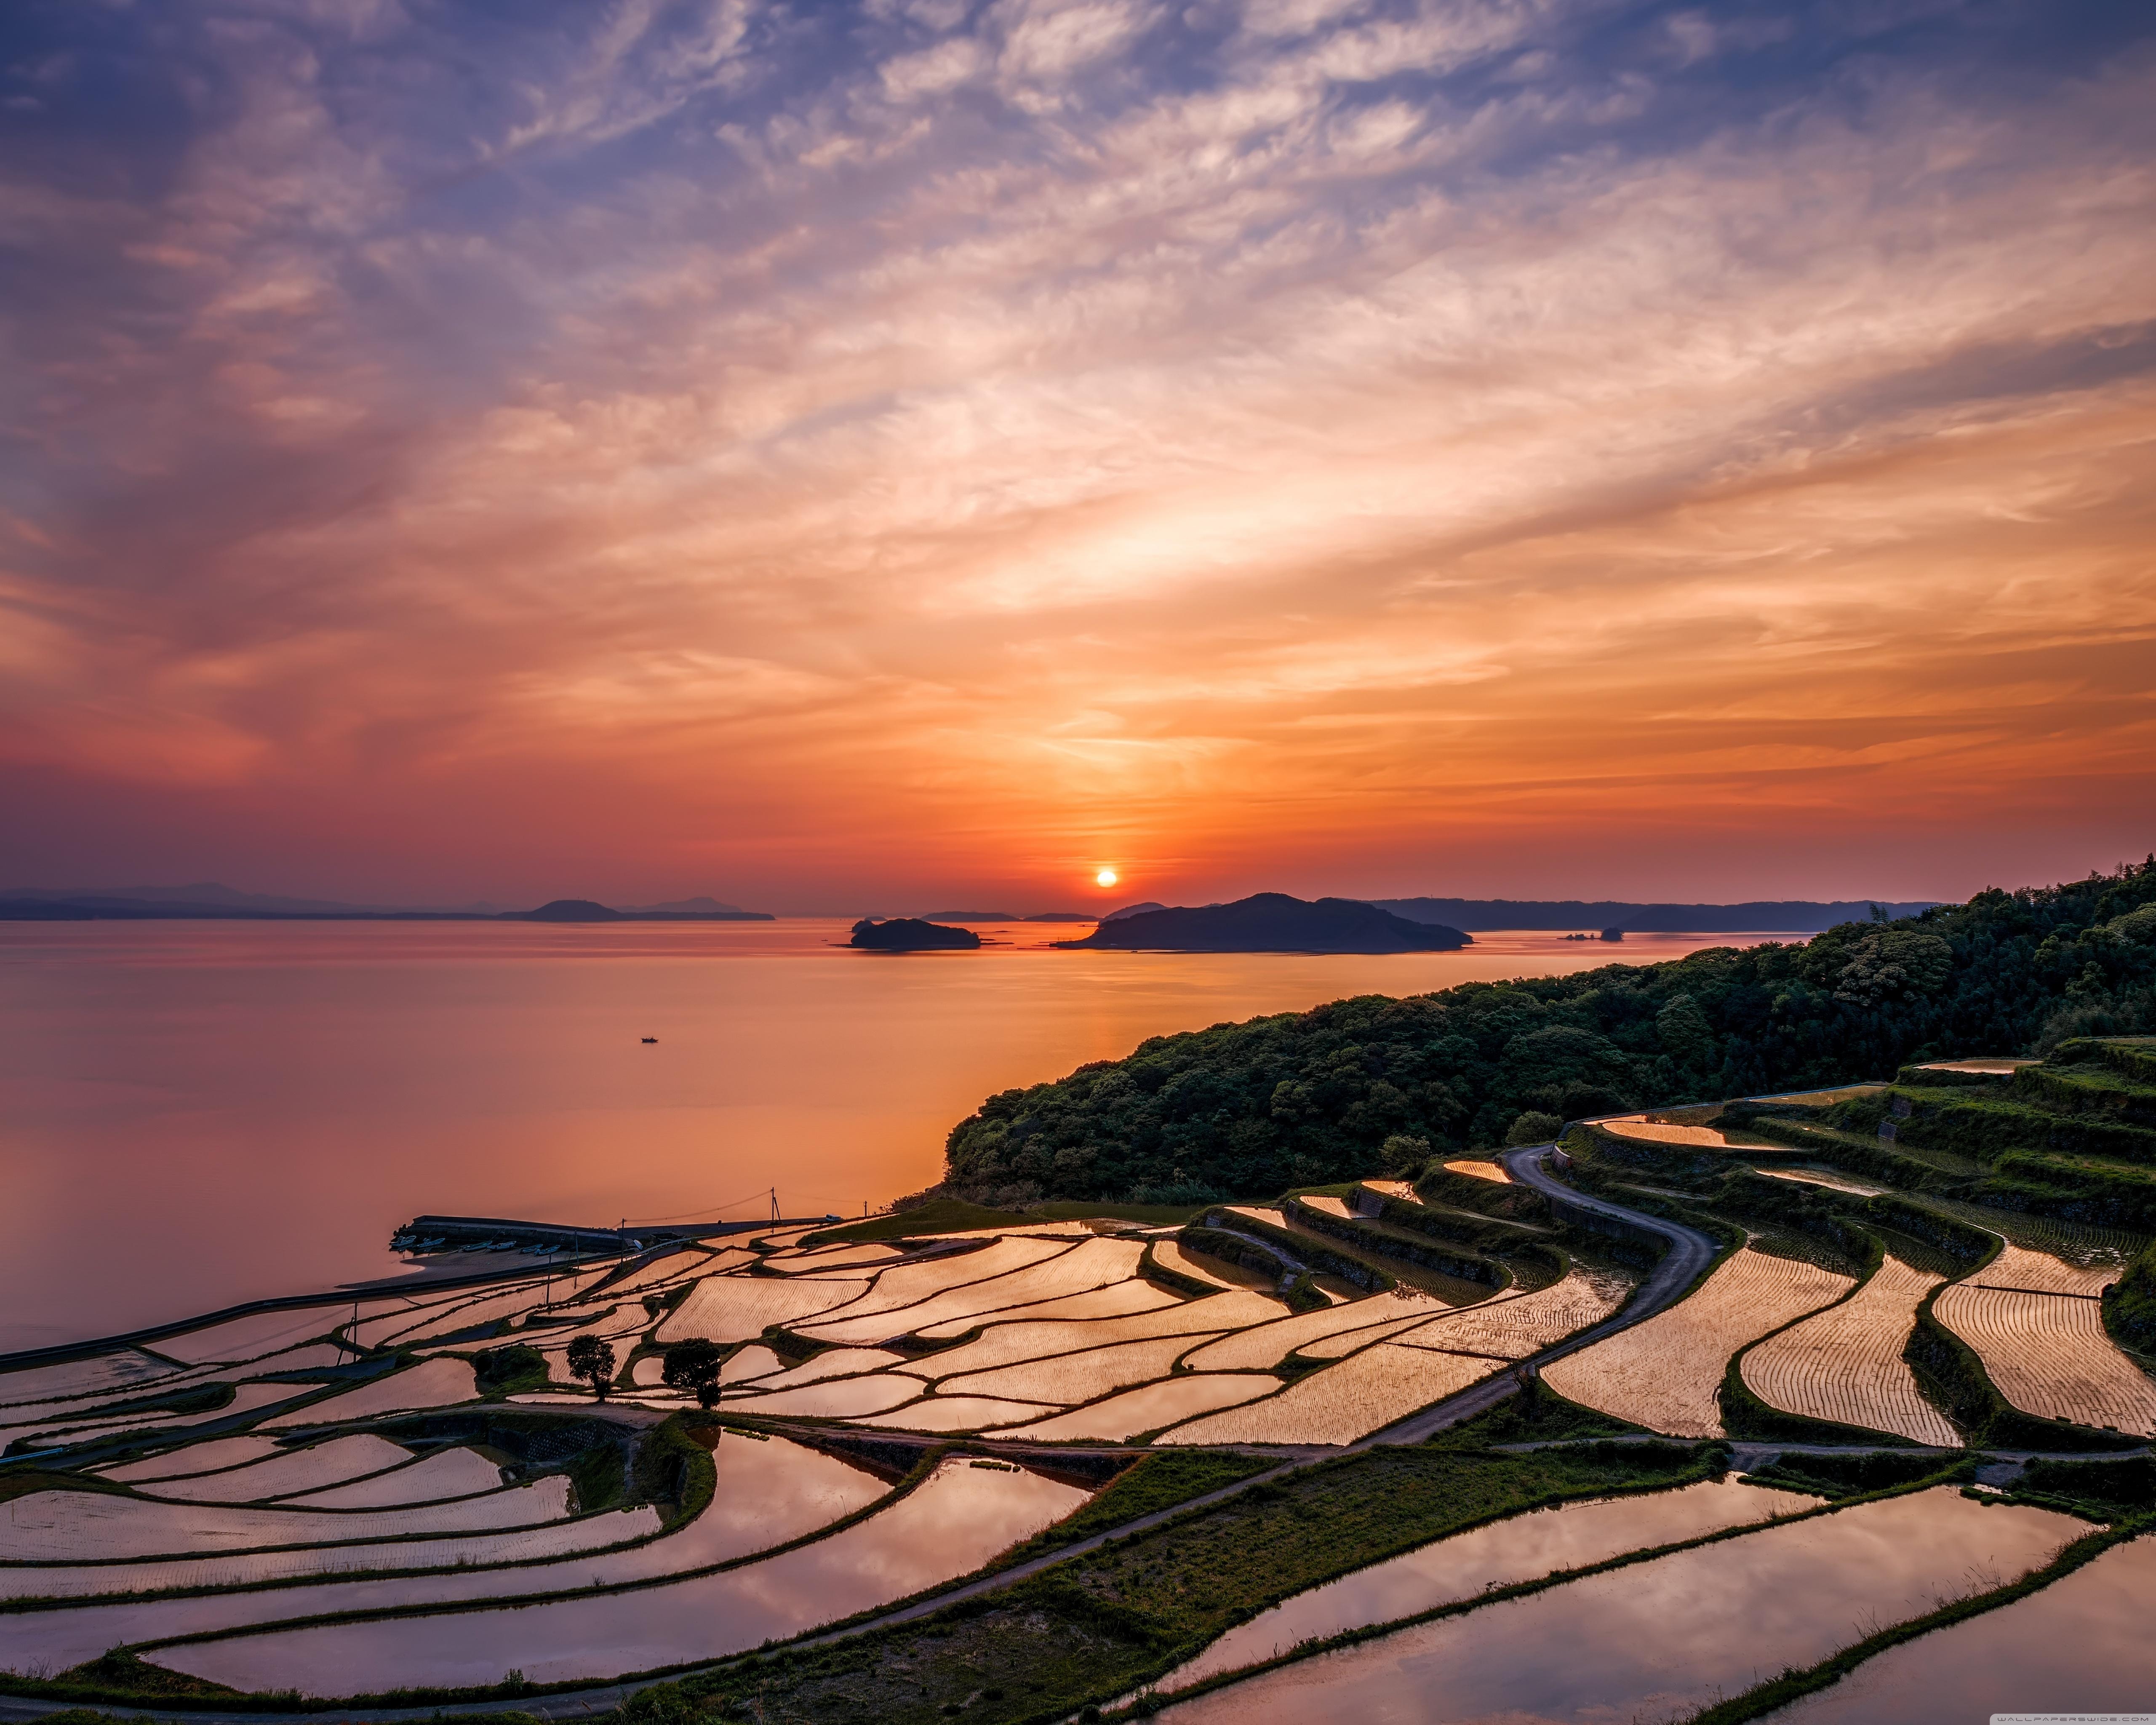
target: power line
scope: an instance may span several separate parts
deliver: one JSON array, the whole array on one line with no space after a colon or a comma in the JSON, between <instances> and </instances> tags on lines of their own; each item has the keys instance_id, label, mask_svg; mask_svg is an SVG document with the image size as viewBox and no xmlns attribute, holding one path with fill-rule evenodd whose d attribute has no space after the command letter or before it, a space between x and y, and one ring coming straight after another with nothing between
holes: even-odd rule
<instances>
[{"instance_id":1,"label":"power line","mask_svg":"<svg viewBox=\"0 0 2156 1725\"><path fill-rule=\"evenodd\" d=\"M624 1225L651 1225L694 1219L697 1218L711 1215L766 1197L769 1189L765 1193L754 1193L737 1200L734 1200L704 1210L663 1218L635 1219L624 1221Z\"/></svg>"}]
</instances>

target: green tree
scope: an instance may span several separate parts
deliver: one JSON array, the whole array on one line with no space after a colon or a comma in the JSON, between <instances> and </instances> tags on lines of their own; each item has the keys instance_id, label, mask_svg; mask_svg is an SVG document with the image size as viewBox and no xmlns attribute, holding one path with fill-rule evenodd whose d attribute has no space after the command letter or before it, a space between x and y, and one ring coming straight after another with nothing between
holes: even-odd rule
<instances>
[{"instance_id":1,"label":"green tree","mask_svg":"<svg viewBox=\"0 0 2156 1725\"><path fill-rule=\"evenodd\" d=\"M1712 1063L1714 1054L1712 1025L1694 997L1689 993L1678 993L1661 1009L1656 1018L1656 1032L1663 1047L1681 1067L1702 1071Z\"/></svg>"},{"instance_id":2,"label":"green tree","mask_svg":"<svg viewBox=\"0 0 2156 1725\"><path fill-rule=\"evenodd\" d=\"M615 1351L610 1343L593 1335L581 1335L572 1340L567 1352L567 1368L572 1376L591 1383L595 1396L603 1400L617 1366Z\"/></svg>"},{"instance_id":3,"label":"green tree","mask_svg":"<svg viewBox=\"0 0 2156 1725\"><path fill-rule=\"evenodd\" d=\"M1506 1135L1507 1146L1517 1147L1544 1142L1554 1139L1564 1123L1557 1115L1529 1110L1522 1113L1513 1121Z\"/></svg>"},{"instance_id":4,"label":"green tree","mask_svg":"<svg viewBox=\"0 0 2156 1725\"><path fill-rule=\"evenodd\" d=\"M719 1394L721 1370L726 1357L725 1353L710 1340L692 1337L667 1348L663 1357L661 1379L668 1387L695 1393L701 1406L708 1410L716 1404Z\"/></svg>"}]
</instances>

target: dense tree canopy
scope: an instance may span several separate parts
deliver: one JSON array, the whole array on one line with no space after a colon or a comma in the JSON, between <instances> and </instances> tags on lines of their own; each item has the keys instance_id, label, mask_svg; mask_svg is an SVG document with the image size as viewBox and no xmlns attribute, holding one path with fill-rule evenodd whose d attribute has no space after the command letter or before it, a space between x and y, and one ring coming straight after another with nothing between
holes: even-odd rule
<instances>
[{"instance_id":1,"label":"dense tree canopy","mask_svg":"<svg viewBox=\"0 0 2156 1725\"><path fill-rule=\"evenodd\" d=\"M1904 921L1841 924L1804 944L1711 948L1676 961L1505 983L1473 983L1406 999L1374 995L1146 1042L1123 1060L1087 1065L1060 1081L995 1095L949 1134L945 1191L1005 1205L1048 1198L1192 1203L1362 1176L1415 1149L1498 1145L1522 1112L1581 1115L1886 1077L1907 1061L1970 1053L2043 1050L2066 1036L2156 1029L2156 856L2143 865L2052 888L1988 891Z\"/></svg>"}]
</instances>

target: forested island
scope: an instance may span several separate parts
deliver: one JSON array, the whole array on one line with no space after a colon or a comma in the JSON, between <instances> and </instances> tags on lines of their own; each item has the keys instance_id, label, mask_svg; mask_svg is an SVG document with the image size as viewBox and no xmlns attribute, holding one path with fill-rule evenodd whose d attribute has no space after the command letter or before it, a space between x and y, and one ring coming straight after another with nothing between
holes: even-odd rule
<instances>
[{"instance_id":1,"label":"forested island","mask_svg":"<svg viewBox=\"0 0 2156 1725\"><path fill-rule=\"evenodd\" d=\"M1091 936L1054 944L1066 948L1227 952L1378 953L1455 950L1471 943L1470 937L1457 929L1408 920L1363 901L1330 897L1308 902L1286 894L1265 892L1224 905L1126 911L1104 920Z\"/></svg>"},{"instance_id":2,"label":"forested island","mask_svg":"<svg viewBox=\"0 0 2156 1725\"><path fill-rule=\"evenodd\" d=\"M1890 1076L1903 1064L1975 1050L2044 1052L2071 1036L2132 1034L2156 1029L2156 857L2109 875L2046 888L1988 891L1910 918L1841 923L1805 944L1709 948L1679 960L1507 983L1473 983L1411 999L1375 995L1144 1042L1126 1059L1085 1065L1063 1079L993 1096L948 1135L943 1193L1009 1208L1050 1199L1195 1204L1363 1176L1447 1148L1489 1147L1586 1115Z\"/></svg>"},{"instance_id":3,"label":"forested island","mask_svg":"<svg viewBox=\"0 0 2156 1725\"><path fill-rule=\"evenodd\" d=\"M854 923L849 945L858 949L883 952L906 952L978 949L982 943L978 935L966 928L951 927L917 918L862 919Z\"/></svg>"}]
</instances>

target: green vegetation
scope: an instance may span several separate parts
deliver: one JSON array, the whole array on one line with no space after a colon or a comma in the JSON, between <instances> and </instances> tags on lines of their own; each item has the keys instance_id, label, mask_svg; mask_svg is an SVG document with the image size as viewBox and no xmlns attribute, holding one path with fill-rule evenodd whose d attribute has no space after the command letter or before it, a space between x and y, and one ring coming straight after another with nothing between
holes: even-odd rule
<instances>
[{"instance_id":1,"label":"green vegetation","mask_svg":"<svg viewBox=\"0 0 2156 1725\"><path fill-rule=\"evenodd\" d=\"M1876 1452L1830 1455L1787 1453L1775 1463L1746 1475L1752 1482L1812 1493L1835 1501L1912 1486L1921 1481L1945 1480L1968 1471L1960 1457L1944 1462L1938 1455Z\"/></svg>"},{"instance_id":2,"label":"green vegetation","mask_svg":"<svg viewBox=\"0 0 2156 1725\"><path fill-rule=\"evenodd\" d=\"M1291 1195L1282 1201L1282 1216L1298 1231L1326 1235L1343 1244L1360 1262L1396 1268L1402 1264L1419 1266L1454 1281L1482 1285L1471 1293L1505 1286L1509 1279L1504 1269L1491 1258L1442 1241L1442 1236L1419 1230L1414 1232L1360 1216L1343 1217L1298 1201Z\"/></svg>"},{"instance_id":3,"label":"green vegetation","mask_svg":"<svg viewBox=\"0 0 2156 1725\"><path fill-rule=\"evenodd\" d=\"M1608 966L1573 976L1465 986L1403 1000L1374 995L1144 1043L1126 1060L1086 1065L1061 1081L996 1095L950 1133L944 1194L1014 1209L1049 1198L1183 1204L1267 1194L1378 1172L1389 1139L1417 1137L1439 1152L1500 1144L1524 1113L1578 1117L1726 1096L1829 1087L1961 1052L2046 1048L2156 1028L2156 946L2137 916L2156 904L2156 857L2147 864L2053 888L1985 893L1896 923L1845 923L1799 947L1709 949L1666 964ZM1965 1089L1938 1086L1972 1106Z\"/></svg>"},{"instance_id":4,"label":"green vegetation","mask_svg":"<svg viewBox=\"0 0 2156 1725\"><path fill-rule=\"evenodd\" d=\"M1145 1454L1076 1512L1007 1553L1006 1561L1015 1562L1073 1544L1122 1523L1175 1506L1279 1466L1277 1461L1221 1450L1170 1449Z\"/></svg>"},{"instance_id":5,"label":"green vegetation","mask_svg":"<svg viewBox=\"0 0 2156 1725\"><path fill-rule=\"evenodd\" d=\"M475 1369L476 1386L483 1396L501 1396L545 1388L550 1378L546 1357L527 1344L515 1343L480 1350L470 1357Z\"/></svg>"},{"instance_id":6,"label":"green vegetation","mask_svg":"<svg viewBox=\"0 0 2156 1725\"><path fill-rule=\"evenodd\" d=\"M662 1382L669 1387L695 1394L701 1407L708 1410L716 1405L720 1392L721 1370L730 1352L705 1338L693 1337L671 1344L665 1349L661 1370Z\"/></svg>"},{"instance_id":7,"label":"green vegetation","mask_svg":"<svg viewBox=\"0 0 2156 1725\"><path fill-rule=\"evenodd\" d=\"M2153 1244L2137 1256L2104 1306L2104 1320L2110 1334L2123 1345L2146 1354L2156 1353L2156 1244Z\"/></svg>"},{"instance_id":8,"label":"green vegetation","mask_svg":"<svg viewBox=\"0 0 2156 1725\"><path fill-rule=\"evenodd\" d=\"M1233 1236L1250 1236L1275 1250L1289 1265L1298 1264L1312 1271L1337 1276L1366 1292L1388 1291L1396 1284L1394 1277L1374 1260L1353 1251L1333 1249L1315 1236L1288 1227L1276 1225L1255 1217L1213 1209L1204 1218L1204 1229L1209 1237L1224 1230L1233 1230Z\"/></svg>"},{"instance_id":9,"label":"green vegetation","mask_svg":"<svg viewBox=\"0 0 2156 1725\"><path fill-rule=\"evenodd\" d=\"M2007 1492L2012 1501L2058 1509L2110 1524L2156 1512L2156 1461L2141 1455L2110 1461L2069 1461L2039 1460L2030 1462Z\"/></svg>"}]
</instances>

